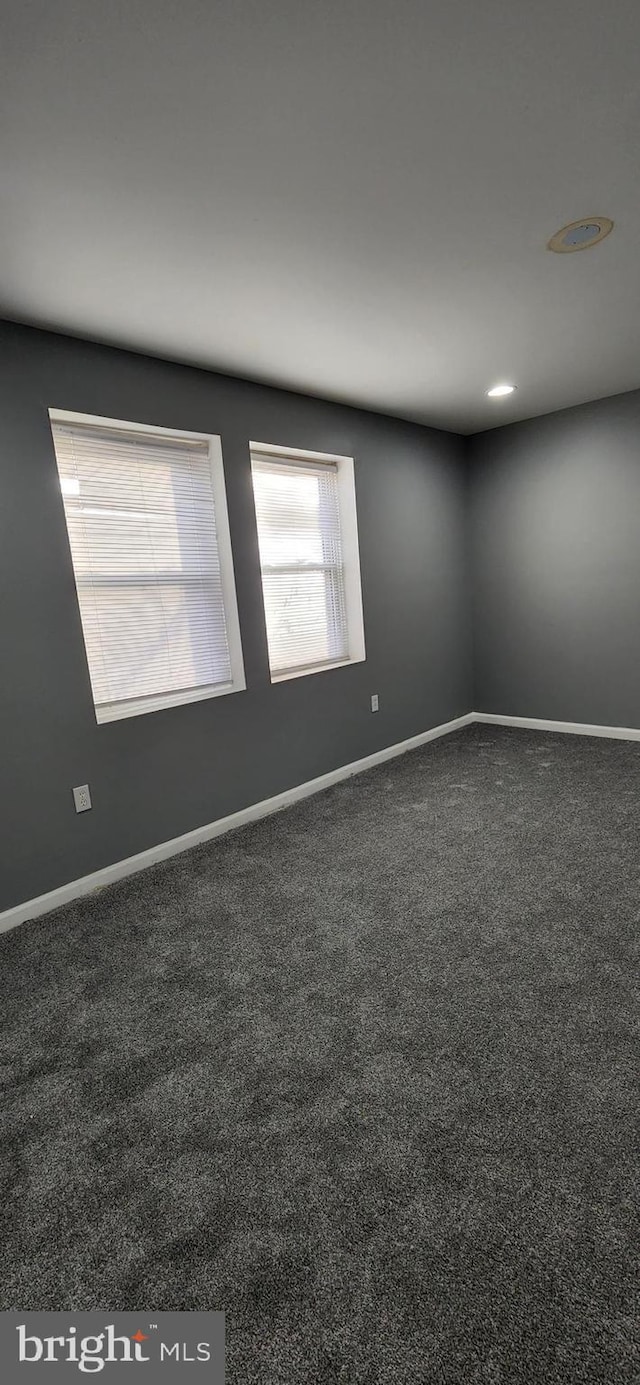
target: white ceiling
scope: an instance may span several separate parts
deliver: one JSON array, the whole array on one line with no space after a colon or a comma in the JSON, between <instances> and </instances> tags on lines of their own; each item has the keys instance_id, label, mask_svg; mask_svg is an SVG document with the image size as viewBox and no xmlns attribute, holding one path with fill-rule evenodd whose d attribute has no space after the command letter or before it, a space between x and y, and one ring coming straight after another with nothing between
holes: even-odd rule
<instances>
[{"instance_id":1,"label":"white ceiling","mask_svg":"<svg viewBox=\"0 0 640 1385\"><path fill-rule=\"evenodd\" d=\"M232 372L466 432L640 386L640 0L251 0L0 0L3 45L0 60L0 315ZM601 245L577 255L553 255L544 249L549 236L566 222L600 213L615 219L615 230ZM511 400L487 400L483 390L506 377L520 386Z\"/></svg>"}]
</instances>

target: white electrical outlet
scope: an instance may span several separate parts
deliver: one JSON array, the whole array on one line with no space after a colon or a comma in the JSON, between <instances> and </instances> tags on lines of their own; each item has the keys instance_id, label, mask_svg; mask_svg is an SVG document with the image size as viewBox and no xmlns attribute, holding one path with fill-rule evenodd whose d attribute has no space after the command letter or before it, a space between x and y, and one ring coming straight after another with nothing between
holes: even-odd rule
<instances>
[{"instance_id":1,"label":"white electrical outlet","mask_svg":"<svg viewBox=\"0 0 640 1385\"><path fill-rule=\"evenodd\" d=\"M371 694L371 712L378 712L379 708L379 694Z\"/></svg>"},{"instance_id":2,"label":"white electrical outlet","mask_svg":"<svg viewBox=\"0 0 640 1385\"><path fill-rule=\"evenodd\" d=\"M72 790L76 814L90 810L92 807L89 784L75 787Z\"/></svg>"}]
</instances>

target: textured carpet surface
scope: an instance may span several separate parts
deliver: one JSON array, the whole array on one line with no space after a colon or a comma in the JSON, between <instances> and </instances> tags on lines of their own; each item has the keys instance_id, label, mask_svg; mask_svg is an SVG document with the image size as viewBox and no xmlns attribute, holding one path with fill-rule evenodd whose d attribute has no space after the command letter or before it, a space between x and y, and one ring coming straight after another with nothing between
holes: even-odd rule
<instances>
[{"instance_id":1,"label":"textured carpet surface","mask_svg":"<svg viewBox=\"0 0 640 1385\"><path fill-rule=\"evenodd\" d=\"M634 1035L633 950L640 912L640 745L474 726L0 938L3 1020L1 1306L15 1309L223 1308L227 1311L228 1380L236 1385L348 1382L370 1385L616 1385L638 1379L634 1255L638 1226L634 1187L637 1039Z\"/></svg>"}]
</instances>

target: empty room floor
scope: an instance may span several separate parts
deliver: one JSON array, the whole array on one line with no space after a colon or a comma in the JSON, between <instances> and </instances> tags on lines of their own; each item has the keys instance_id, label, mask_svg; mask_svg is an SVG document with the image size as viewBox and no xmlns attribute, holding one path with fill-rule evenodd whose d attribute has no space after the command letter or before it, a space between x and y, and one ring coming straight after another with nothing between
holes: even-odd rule
<instances>
[{"instance_id":1,"label":"empty room floor","mask_svg":"<svg viewBox=\"0 0 640 1385\"><path fill-rule=\"evenodd\" d=\"M228 1379L235 1385L301 1381L444 1385L612 1385L637 1379L632 1270L635 1075L633 949L640 908L640 744L473 726L0 937L4 1023L2 1121L2 1307L20 1309L226 1309Z\"/></svg>"}]
</instances>

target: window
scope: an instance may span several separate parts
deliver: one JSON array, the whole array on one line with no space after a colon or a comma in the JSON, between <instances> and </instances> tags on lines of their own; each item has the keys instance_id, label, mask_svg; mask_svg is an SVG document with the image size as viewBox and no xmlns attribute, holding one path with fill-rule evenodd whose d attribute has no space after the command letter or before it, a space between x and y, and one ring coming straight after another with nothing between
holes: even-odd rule
<instances>
[{"instance_id":1,"label":"window","mask_svg":"<svg viewBox=\"0 0 640 1385\"><path fill-rule=\"evenodd\" d=\"M237 690L245 687L219 438L49 410L97 721L104 722Z\"/></svg>"},{"instance_id":2,"label":"window","mask_svg":"<svg viewBox=\"0 0 640 1385\"><path fill-rule=\"evenodd\" d=\"M352 458L332 457L251 442L251 456L269 656L272 681L365 659L353 464Z\"/></svg>"}]
</instances>

